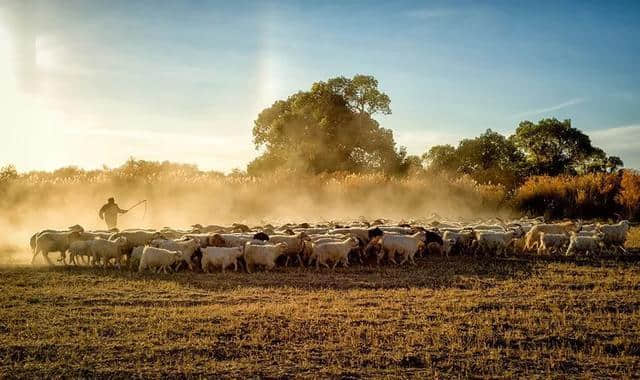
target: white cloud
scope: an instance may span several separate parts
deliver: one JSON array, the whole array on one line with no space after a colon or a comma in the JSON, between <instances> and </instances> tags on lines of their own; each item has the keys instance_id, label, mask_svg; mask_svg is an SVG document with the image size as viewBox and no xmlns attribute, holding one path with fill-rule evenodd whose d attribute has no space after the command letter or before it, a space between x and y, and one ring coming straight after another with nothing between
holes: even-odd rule
<instances>
[{"instance_id":1,"label":"white cloud","mask_svg":"<svg viewBox=\"0 0 640 380\"><path fill-rule=\"evenodd\" d=\"M539 109L536 109L525 111L512 116L515 118L518 118L526 116L531 116L541 114L558 110L583 103L588 100L584 98L574 98L562 103L548 107Z\"/></svg>"},{"instance_id":2,"label":"white cloud","mask_svg":"<svg viewBox=\"0 0 640 380\"><path fill-rule=\"evenodd\" d=\"M410 131L402 130L398 130L394 132L394 137L398 146L406 146L409 154L421 155L432 146L436 145L449 144L456 146L460 140L466 137L460 133L429 130L416 130Z\"/></svg>"},{"instance_id":3,"label":"white cloud","mask_svg":"<svg viewBox=\"0 0 640 380\"><path fill-rule=\"evenodd\" d=\"M607 154L620 156L624 162L626 167L636 168L640 168L640 125L630 125L592 131L589 131L588 134L591 138L593 144L603 149Z\"/></svg>"}]
</instances>

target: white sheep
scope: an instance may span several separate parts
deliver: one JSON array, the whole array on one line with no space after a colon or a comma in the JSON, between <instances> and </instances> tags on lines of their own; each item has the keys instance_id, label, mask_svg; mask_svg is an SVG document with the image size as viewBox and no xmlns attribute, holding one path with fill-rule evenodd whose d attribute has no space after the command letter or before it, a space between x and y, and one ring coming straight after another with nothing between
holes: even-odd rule
<instances>
[{"instance_id":1,"label":"white sheep","mask_svg":"<svg viewBox=\"0 0 640 380\"><path fill-rule=\"evenodd\" d=\"M149 246L145 246L139 263L138 272L141 273L148 268L155 268L158 273L161 269L166 275L168 267L170 270L172 265L182 259L182 253L179 251L173 251Z\"/></svg>"},{"instance_id":2,"label":"white sheep","mask_svg":"<svg viewBox=\"0 0 640 380\"><path fill-rule=\"evenodd\" d=\"M386 250L388 253L389 260L395 264L395 254L401 254L403 258L399 265L401 265L408 261L414 265L415 265L414 255L424 246L423 238L424 240L424 232L417 232L416 234L407 236L408 235L391 234L385 233L380 240L383 248L377 255L377 263L379 264Z\"/></svg>"},{"instance_id":3,"label":"white sheep","mask_svg":"<svg viewBox=\"0 0 640 380\"><path fill-rule=\"evenodd\" d=\"M127 242L126 238L122 237L119 237L113 240L107 240L98 238L90 242L89 249L93 259L93 264L97 264L98 262L102 261L104 269L108 265L111 259L114 259L117 268L120 269L121 261Z\"/></svg>"},{"instance_id":4,"label":"white sheep","mask_svg":"<svg viewBox=\"0 0 640 380\"><path fill-rule=\"evenodd\" d=\"M182 253L182 257L177 269L179 268L182 262L186 262L190 270L193 270L193 266L192 257L195 252L199 247L199 243L196 239L179 240L153 239L150 245L151 245L157 248L161 248L172 251L179 251Z\"/></svg>"},{"instance_id":5,"label":"white sheep","mask_svg":"<svg viewBox=\"0 0 640 380\"><path fill-rule=\"evenodd\" d=\"M462 230L458 232L451 230L445 230L442 237L443 241L443 249L446 257L448 257L452 250L455 246L459 246L462 252L460 253L465 253L471 247L474 237L474 233L470 230Z\"/></svg>"},{"instance_id":6,"label":"white sheep","mask_svg":"<svg viewBox=\"0 0 640 380\"><path fill-rule=\"evenodd\" d=\"M282 255L283 255L287 247L286 243L270 244L258 244L247 242L244 249L244 256L247 267L247 272L251 274L251 269L253 265L264 265L268 271L269 270L275 267L277 258Z\"/></svg>"},{"instance_id":7,"label":"white sheep","mask_svg":"<svg viewBox=\"0 0 640 380\"><path fill-rule=\"evenodd\" d=\"M504 232L500 232L485 230L486 231L476 232L476 240L474 244L476 248L474 253L481 252L485 254L489 254L493 252L497 255L503 254L506 255L507 249L513 245L515 239L521 236L521 231L516 231L512 230Z\"/></svg>"},{"instance_id":8,"label":"white sheep","mask_svg":"<svg viewBox=\"0 0 640 380\"><path fill-rule=\"evenodd\" d=\"M586 254L593 253L600 253L602 249L602 235L598 235L593 237L583 236L578 236L575 232L571 232L570 241L565 255L569 256L568 255L574 252L585 252Z\"/></svg>"},{"instance_id":9,"label":"white sheep","mask_svg":"<svg viewBox=\"0 0 640 380\"><path fill-rule=\"evenodd\" d=\"M555 234L564 234L568 235L572 232L578 232L581 228L581 223L577 224L571 221L559 223L553 224L538 224L533 226L526 234L525 247L523 248L527 251L531 251L537 248L539 244L541 232Z\"/></svg>"},{"instance_id":10,"label":"white sheep","mask_svg":"<svg viewBox=\"0 0 640 380\"><path fill-rule=\"evenodd\" d=\"M83 263L88 263L91 255L90 246L93 240L78 240L71 243L68 250L69 254L70 263L75 265L79 264L76 261L76 257L80 257Z\"/></svg>"},{"instance_id":11,"label":"white sheep","mask_svg":"<svg viewBox=\"0 0 640 380\"><path fill-rule=\"evenodd\" d=\"M598 229L603 235L602 239L603 243L606 247L611 247L615 250L616 249L620 249L625 253L624 245L626 241L628 232L630 228L629 221L624 220L616 224L608 225L600 225Z\"/></svg>"},{"instance_id":12,"label":"white sheep","mask_svg":"<svg viewBox=\"0 0 640 380\"><path fill-rule=\"evenodd\" d=\"M564 234L555 234L540 232L540 240L538 248L538 255L546 254L555 253L566 246L569 242L569 237Z\"/></svg>"},{"instance_id":13,"label":"white sheep","mask_svg":"<svg viewBox=\"0 0 640 380\"><path fill-rule=\"evenodd\" d=\"M287 244L287 248L285 251L286 257L285 266L287 266L290 258L294 257L297 258L299 263L303 265L301 254L304 248L304 241L309 240L308 236L305 232L301 232L295 235L273 235L269 237L268 244L274 244L283 243Z\"/></svg>"},{"instance_id":14,"label":"white sheep","mask_svg":"<svg viewBox=\"0 0 640 380\"><path fill-rule=\"evenodd\" d=\"M235 272L237 269L237 259L243 255L243 247L207 247L202 249L202 254L201 265L203 272L209 272L209 265L218 266L222 268L223 274L229 265L233 264Z\"/></svg>"},{"instance_id":15,"label":"white sheep","mask_svg":"<svg viewBox=\"0 0 640 380\"><path fill-rule=\"evenodd\" d=\"M41 253L49 265L53 264L47 255L52 252L59 252L63 258L71 243L80 239L80 231L71 231L69 232L43 232L37 235L35 241L35 248L31 263L33 264L38 253Z\"/></svg>"},{"instance_id":16,"label":"white sheep","mask_svg":"<svg viewBox=\"0 0 640 380\"><path fill-rule=\"evenodd\" d=\"M341 262L345 268L348 266L348 255L351 250L358 247L358 238L350 237L343 241L337 242L312 243L312 252L310 256L310 260L316 259L316 269L319 269L319 265L321 264L329 268L327 261L333 262L333 269Z\"/></svg>"}]
</instances>

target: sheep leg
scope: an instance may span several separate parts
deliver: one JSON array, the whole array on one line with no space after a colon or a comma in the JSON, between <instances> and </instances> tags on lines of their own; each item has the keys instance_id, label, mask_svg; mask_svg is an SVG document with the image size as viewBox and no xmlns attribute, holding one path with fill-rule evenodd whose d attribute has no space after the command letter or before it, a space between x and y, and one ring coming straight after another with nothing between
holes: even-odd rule
<instances>
[{"instance_id":1,"label":"sheep leg","mask_svg":"<svg viewBox=\"0 0 640 380\"><path fill-rule=\"evenodd\" d=\"M36 256L38 255L38 251L34 251L33 256L31 262L32 266L35 262Z\"/></svg>"},{"instance_id":2,"label":"sheep leg","mask_svg":"<svg viewBox=\"0 0 640 380\"><path fill-rule=\"evenodd\" d=\"M407 250L406 252L403 252L403 259L400 264L401 265L402 265L408 261L410 260L410 254Z\"/></svg>"},{"instance_id":3,"label":"sheep leg","mask_svg":"<svg viewBox=\"0 0 640 380\"><path fill-rule=\"evenodd\" d=\"M305 266L302 258L299 253L298 255L297 253L297 259L299 263L300 266L303 267Z\"/></svg>"},{"instance_id":4,"label":"sheep leg","mask_svg":"<svg viewBox=\"0 0 640 380\"><path fill-rule=\"evenodd\" d=\"M388 254L389 261L391 261L394 265L398 265L396 261L395 260L395 254L396 254L395 250L390 250Z\"/></svg>"},{"instance_id":5,"label":"sheep leg","mask_svg":"<svg viewBox=\"0 0 640 380\"><path fill-rule=\"evenodd\" d=\"M326 266L327 269L330 269L330 267L326 262L322 262L323 265Z\"/></svg>"},{"instance_id":6,"label":"sheep leg","mask_svg":"<svg viewBox=\"0 0 640 380\"><path fill-rule=\"evenodd\" d=\"M45 253L43 250L42 254L45 259L50 266L54 265L53 263L48 256L48 253Z\"/></svg>"},{"instance_id":7,"label":"sheep leg","mask_svg":"<svg viewBox=\"0 0 640 380\"><path fill-rule=\"evenodd\" d=\"M287 267L290 259L289 255L287 255L286 258L284 266Z\"/></svg>"},{"instance_id":8,"label":"sheep leg","mask_svg":"<svg viewBox=\"0 0 640 380\"><path fill-rule=\"evenodd\" d=\"M335 260L333 265L331 269L334 270L335 270L335 269L337 265L340 261L341 260Z\"/></svg>"},{"instance_id":9,"label":"sheep leg","mask_svg":"<svg viewBox=\"0 0 640 380\"><path fill-rule=\"evenodd\" d=\"M238 268L237 261L236 259L233 263L234 267L234 271L236 271L237 273Z\"/></svg>"}]
</instances>

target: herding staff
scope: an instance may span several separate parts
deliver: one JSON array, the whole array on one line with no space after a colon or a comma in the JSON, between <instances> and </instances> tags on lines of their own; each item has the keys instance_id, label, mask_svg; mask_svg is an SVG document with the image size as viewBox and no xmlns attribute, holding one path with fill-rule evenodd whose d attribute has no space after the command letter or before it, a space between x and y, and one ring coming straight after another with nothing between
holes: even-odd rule
<instances>
[{"instance_id":1,"label":"herding staff","mask_svg":"<svg viewBox=\"0 0 640 380\"><path fill-rule=\"evenodd\" d=\"M138 206L143 203L145 204L145 206L144 213L142 218L143 220L146 215L147 209L147 201L148 200L144 199L130 207L131 208L127 209L127 212Z\"/></svg>"}]
</instances>

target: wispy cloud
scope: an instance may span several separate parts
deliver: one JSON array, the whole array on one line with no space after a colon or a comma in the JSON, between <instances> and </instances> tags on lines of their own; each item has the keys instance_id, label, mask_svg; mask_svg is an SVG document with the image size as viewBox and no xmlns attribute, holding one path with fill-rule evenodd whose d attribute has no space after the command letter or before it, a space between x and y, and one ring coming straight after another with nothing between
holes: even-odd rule
<instances>
[{"instance_id":1,"label":"wispy cloud","mask_svg":"<svg viewBox=\"0 0 640 380\"><path fill-rule=\"evenodd\" d=\"M531 116L550 112L555 111L576 105L584 103L588 100L584 98L574 98L559 104L544 108L525 111L517 114L513 115L513 117L518 118L526 116Z\"/></svg>"}]
</instances>

